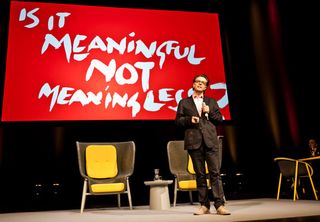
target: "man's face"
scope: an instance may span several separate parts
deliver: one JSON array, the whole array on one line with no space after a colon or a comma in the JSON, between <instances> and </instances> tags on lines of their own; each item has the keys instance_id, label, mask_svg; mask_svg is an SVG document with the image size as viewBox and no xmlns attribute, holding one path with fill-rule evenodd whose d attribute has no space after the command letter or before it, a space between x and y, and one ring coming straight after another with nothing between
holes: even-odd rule
<instances>
[{"instance_id":1,"label":"man's face","mask_svg":"<svg viewBox=\"0 0 320 222\"><path fill-rule=\"evenodd\" d=\"M310 139L309 142L309 147L312 148L316 148L317 146L317 144L315 140L314 139Z\"/></svg>"},{"instance_id":2,"label":"man's face","mask_svg":"<svg viewBox=\"0 0 320 222\"><path fill-rule=\"evenodd\" d=\"M193 85L194 92L195 91L199 93L200 92L204 92L206 90L207 86L207 80L203 77L197 77L194 82Z\"/></svg>"}]
</instances>

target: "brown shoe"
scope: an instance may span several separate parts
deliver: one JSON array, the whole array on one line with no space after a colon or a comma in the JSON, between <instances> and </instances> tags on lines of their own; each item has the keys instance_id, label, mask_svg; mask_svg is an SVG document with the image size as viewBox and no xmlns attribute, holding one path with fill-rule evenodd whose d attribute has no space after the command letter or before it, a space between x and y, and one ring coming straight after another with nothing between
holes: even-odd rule
<instances>
[{"instance_id":1,"label":"brown shoe","mask_svg":"<svg viewBox=\"0 0 320 222\"><path fill-rule=\"evenodd\" d=\"M193 214L195 215L199 215L210 214L210 211L206 206L202 205L198 210L198 211Z\"/></svg>"},{"instance_id":2,"label":"brown shoe","mask_svg":"<svg viewBox=\"0 0 320 222\"><path fill-rule=\"evenodd\" d=\"M216 210L218 215L230 215L231 213L223 206L221 206Z\"/></svg>"}]
</instances>

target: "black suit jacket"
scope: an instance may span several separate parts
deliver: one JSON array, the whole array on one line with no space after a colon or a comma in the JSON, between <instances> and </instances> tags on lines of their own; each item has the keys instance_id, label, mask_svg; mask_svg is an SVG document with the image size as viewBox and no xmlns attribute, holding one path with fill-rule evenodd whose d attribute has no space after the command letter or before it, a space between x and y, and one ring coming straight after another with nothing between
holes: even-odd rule
<instances>
[{"instance_id":1,"label":"black suit jacket","mask_svg":"<svg viewBox=\"0 0 320 222\"><path fill-rule=\"evenodd\" d=\"M185 145L185 149L196 149L200 147L203 137L206 146L214 149L218 149L218 142L216 128L215 124L223 120L219 107L215 99L208 97L204 97L203 100L209 107L209 120L206 118L204 113L200 116L198 112L195 104L192 97L188 97L183 99L179 102L175 121L177 125L184 128L185 132L184 137ZM196 116L201 117L199 123L196 124L192 123L191 118L192 116Z\"/></svg>"}]
</instances>

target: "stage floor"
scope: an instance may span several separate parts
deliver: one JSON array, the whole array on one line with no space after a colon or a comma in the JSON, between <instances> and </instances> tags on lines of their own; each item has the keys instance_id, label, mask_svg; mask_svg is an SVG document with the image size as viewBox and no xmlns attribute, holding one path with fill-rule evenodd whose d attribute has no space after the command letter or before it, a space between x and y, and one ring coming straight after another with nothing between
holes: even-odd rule
<instances>
[{"instance_id":1,"label":"stage floor","mask_svg":"<svg viewBox=\"0 0 320 222\"><path fill-rule=\"evenodd\" d=\"M84 213L80 215L80 210L78 209L55 211L22 212L14 213L4 213L0 214L0 221L3 222L87 222L107 222L105 221L115 222L184 222L241 221L320 221L320 201L310 200L299 200L295 202L288 199L282 199L278 201L274 199L247 199L243 200L231 200L227 201L226 207L230 210L232 214L228 216L217 215L212 207L211 214L199 216L194 216L193 212L197 210L198 204L191 205L189 204L178 204L176 207L161 211L155 210L149 210L149 206L136 206L130 211L128 207L114 208L85 209Z\"/></svg>"}]
</instances>

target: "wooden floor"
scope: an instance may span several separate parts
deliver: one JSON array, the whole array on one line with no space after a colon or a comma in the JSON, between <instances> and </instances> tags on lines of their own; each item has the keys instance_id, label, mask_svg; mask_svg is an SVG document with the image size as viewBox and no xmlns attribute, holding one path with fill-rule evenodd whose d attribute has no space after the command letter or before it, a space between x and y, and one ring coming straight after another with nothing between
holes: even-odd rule
<instances>
[{"instance_id":1,"label":"wooden floor","mask_svg":"<svg viewBox=\"0 0 320 222\"><path fill-rule=\"evenodd\" d=\"M211 214L200 216L194 216L193 212L197 210L198 206L197 204L192 205L188 204L180 204L173 208L161 211L157 210L150 210L148 206L136 206L132 211L128 207L116 208L85 209L84 213L80 214L79 209L55 211L26 212L10 213L4 213L0 214L0 221L3 222L108 222L172 222L184 222L241 221L320 221L320 201L310 200L299 200L295 202L288 199L284 199L277 201L274 199L248 199L244 200L233 200L227 201L226 207L230 210L232 214L228 216L217 215L214 209L211 209Z\"/></svg>"}]
</instances>

